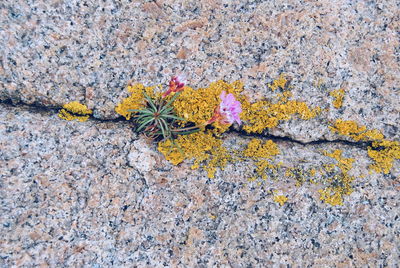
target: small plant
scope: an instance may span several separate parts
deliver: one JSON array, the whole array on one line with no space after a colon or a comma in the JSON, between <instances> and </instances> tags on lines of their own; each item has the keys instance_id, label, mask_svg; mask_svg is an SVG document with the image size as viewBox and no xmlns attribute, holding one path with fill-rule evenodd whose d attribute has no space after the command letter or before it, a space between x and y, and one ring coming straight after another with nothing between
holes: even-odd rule
<instances>
[{"instance_id":1,"label":"small plant","mask_svg":"<svg viewBox=\"0 0 400 268\"><path fill-rule=\"evenodd\" d=\"M217 121L225 125L230 125L236 121L240 126L241 122L239 114L242 112L241 103L235 99L234 95L230 93L228 95L224 90L220 95L221 102L218 106L214 111L214 115L211 119L207 121L207 125Z\"/></svg>"},{"instance_id":2,"label":"small plant","mask_svg":"<svg viewBox=\"0 0 400 268\"><path fill-rule=\"evenodd\" d=\"M173 92L179 92L183 90L186 82L186 76L182 74L179 75L175 76L174 75L171 79L169 83L169 88L162 96L163 99Z\"/></svg>"},{"instance_id":3,"label":"small plant","mask_svg":"<svg viewBox=\"0 0 400 268\"><path fill-rule=\"evenodd\" d=\"M141 132L145 133L149 137L155 139L162 137L163 140L169 139L173 139L178 134L190 134L198 131L200 128L196 126L191 127L181 128L177 127L177 121L187 121L183 118L179 117L175 115L173 108L171 105L175 99L179 96L180 92L177 92L167 103L164 97L154 100L144 93L146 105L143 109L131 109L127 111L131 112L135 112L134 121L137 125L136 132Z\"/></svg>"},{"instance_id":4,"label":"small plant","mask_svg":"<svg viewBox=\"0 0 400 268\"><path fill-rule=\"evenodd\" d=\"M155 139L161 138L162 140L173 139L178 135L190 134L199 131L200 127L197 126L181 127L183 125L185 126L190 125L190 122L186 122L187 120L176 115L172 104L179 96L185 85L186 79L184 75L172 76L169 85L169 89L160 97L156 97L153 99L145 92L143 92L145 104L143 108L137 109L129 109L128 112L133 112L135 125L137 125L136 132L142 132L149 137ZM167 101L167 98L171 93L175 94Z\"/></svg>"},{"instance_id":5,"label":"small plant","mask_svg":"<svg viewBox=\"0 0 400 268\"><path fill-rule=\"evenodd\" d=\"M172 104L179 96L184 88L186 80L185 76L181 75L171 77L169 84L169 89L159 97L152 98L143 90L144 101L145 103L143 108L135 109L129 109L128 112L133 112L134 122L136 126L136 132L142 132L149 137L155 139L160 139L165 140L169 139L174 140L177 135L181 135L190 134L198 131L215 122L218 122L224 125L230 125L236 121L239 125L241 123L239 115L242 111L240 102L236 100L233 94L227 94L223 90L220 96L221 103L216 107L212 118L203 124L197 125L192 122L189 122L185 119L176 115L174 108ZM170 94L175 94L168 100L167 98Z\"/></svg>"}]
</instances>

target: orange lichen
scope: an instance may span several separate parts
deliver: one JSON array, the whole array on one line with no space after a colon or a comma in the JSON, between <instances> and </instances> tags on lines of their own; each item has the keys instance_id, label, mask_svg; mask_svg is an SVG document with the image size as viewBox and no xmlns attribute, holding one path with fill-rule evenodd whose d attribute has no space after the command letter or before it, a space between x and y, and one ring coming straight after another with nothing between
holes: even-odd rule
<instances>
[{"instance_id":1,"label":"orange lichen","mask_svg":"<svg viewBox=\"0 0 400 268\"><path fill-rule=\"evenodd\" d=\"M336 109L337 109L341 108L343 104L343 100L345 95L345 93L344 89L338 89L330 92L330 96L334 98L333 105Z\"/></svg>"},{"instance_id":2,"label":"orange lichen","mask_svg":"<svg viewBox=\"0 0 400 268\"><path fill-rule=\"evenodd\" d=\"M76 101L74 101L63 105L63 109L61 109L58 115L61 119L68 120L68 121L73 120L77 120L81 122L84 122L88 120L89 116L93 113L92 110L88 109L87 106Z\"/></svg>"}]
</instances>

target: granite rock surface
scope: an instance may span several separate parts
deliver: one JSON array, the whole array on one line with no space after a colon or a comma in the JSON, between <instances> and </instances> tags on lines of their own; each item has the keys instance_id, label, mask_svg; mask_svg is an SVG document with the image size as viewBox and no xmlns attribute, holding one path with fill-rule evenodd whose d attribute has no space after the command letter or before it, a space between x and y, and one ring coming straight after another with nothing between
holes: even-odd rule
<instances>
[{"instance_id":1,"label":"granite rock surface","mask_svg":"<svg viewBox=\"0 0 400 268\"><path fill-rule=\"evenodd\" d=\"M279 265L329 267L396 267L400 261L400 162L396 160L389 174L367 173L371 160L367 155L365 144L334 141L345 139L332 134L327 126L337 119L353 120L366 127L379 129L388 140L400 140L400 29L399 2L394 0L380 1L259 1L219 0L189 1L158 0L154 1L4 0L0 2L0 147L0 267L7 267L244 267L267 267ZM173 167L157 150L155 143L135 134L128 123L117 118L114 108L127 95L126 84L138 82L148 85L167 84L170 76L183 71L189 76L189 87L205 87L215 80L244 81L246 94L252 99L273 98L279 91L273 92L268 85L281 74L285 74L294 98L305 102L311 107L320 106L324 113L306 122L295 118L269 130L282 153L275 160L288 167L308 169L333 164L332 159L323 155L324 151L343 150L344 156L356 159L350 174L355 177L354 192L344 198L343 206L331 206L321 201L318 191L324 184L305 183L299 186L297 180L279 173L273 179L250 181L255 169L249 162L232 162L223 170L218 170L214 179L207 178L207 172L201 169L192 170L190 160ZM80 101L94 111L93 117L85 123L61 120L57 115L58 108L71 101ZM233 149L253 138L236 131L223 135L224 142ZM329 93L338 88L345 89L344 104L337 110ZM289 198L282 206L273 199L277 193Z\"/></svg>"},{"instance_id":2,"label":"granite rock surface","mask_svg":"<svg viewBox=\"0 0 400 268\"><path fill-rule=\"evenodd\" d=\"M75 0L65 1L53 0L39 1L5 0L0 3L0 40L3 45L0 49L0 99L47 106L59 106L71 101L81 101L93 108L95 117L104 119L118 117L113 108L127 95L125 88L128 82L140 82L148 85L167 84L170 76L179 72L186 72L189 77L189 84L195 88L207 86L211 82L222 79L231 82L241 79L245 84L248 95L254 99L268 97L272 94L267 84L284 72L290 80L294 96L314 106L331 109L322 118L308 122L293 120L271 131L273 135L287 136L304 142L321 139L334 139L326 128L321 128L321 121L325 123L339 118L361 122L369 128L378 128L388 137L399 138L400 106L399 30L400 32L399 2L395 0L383 1L278 1L174 1L168 0L146 1L85 1ZM339 88L346 89L344 105L339 109L333 109L329 91Z\"/></svg>"},{"instance_id":3,"label":"granite rock surface","mask_svg":"<svg viewBox=\"0 0 400 268\"><path fill-rule=\"evenodd\" d=\"M282 174L261 184L246 180L252 171L246 163L234 163L217 172L215 179L208 179L205 170L191 170L189 161L177 166L170 165L149 141L134 134L126 122L108 122L93 120L83 123L59 120L55 112L0 104L0 232L0 267L20 266L63 267L91 266L100 267L118 266L159 267L165 266L182 267L253 267L290 264L294 266L343 267L371 265L395 267L400 260L399 244L400 166L398 160L389 175L364 174L371 163L364 148L336 143L306 145L285 141L276 141L282 153L276 157L284 166L320 166L332 162L321 154L321 150L343 149L346 156L357 159L351 174L360 177L354 183L354 192L346 198L343 206L333 207L320 201L318 191L321 185L306 183L299 187L294 179L289 179ZM223 139L233 147L247 139L233 133ZM282 207L273 200L274 191L287 196L288 200Z\"/></svg>"}]
</instances>

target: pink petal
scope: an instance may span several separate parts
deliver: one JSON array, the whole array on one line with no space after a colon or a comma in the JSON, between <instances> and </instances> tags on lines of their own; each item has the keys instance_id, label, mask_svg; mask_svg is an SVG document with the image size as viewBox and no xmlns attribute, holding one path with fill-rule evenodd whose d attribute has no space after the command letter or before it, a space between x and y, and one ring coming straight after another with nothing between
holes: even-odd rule
<instances>
[{"instance_id":1,"label":"pink petal","mask_svg":"<svg viewBox=\"0 0 400 268\"><path fill-rule=\"evenodd\" d=\"M229 106L231 106L235 100L235 96L234 98L233 93L232 95L231 93L227 95L223 101L224 105Z\"/></svg>"},{"instance_id":2,"label":"pink petal","mask_svg":"<svg viewBox=\"0 0 400 268\"><path fill-rule=\"evenodd\" d=\"M221 97L219 98L223 101L221 102L224 102L226 94L225 90L224 92L223 90L222 92L219 97Z\"/></svg>"},{"instance_id":3,"label":"pink petal","mask_svg":"<svg viewBox=\"0 0 400 268\"><path fill-rule=\"evenodd\" d=\"M235 116L235 121L240 125L241 125L241 121L238 115L236 118Z\"/></svg>"},{"instance_id":4,"label":"pink petal","mask_svg":"<svg viewBox=\"0 0 400 268\"><path fill-rule=\"evenodd\" d=\"M181 83L186 84L187 80L187 76L184 74L178 74L176 77L178 83Z\"/></svg>"}]
</instances>

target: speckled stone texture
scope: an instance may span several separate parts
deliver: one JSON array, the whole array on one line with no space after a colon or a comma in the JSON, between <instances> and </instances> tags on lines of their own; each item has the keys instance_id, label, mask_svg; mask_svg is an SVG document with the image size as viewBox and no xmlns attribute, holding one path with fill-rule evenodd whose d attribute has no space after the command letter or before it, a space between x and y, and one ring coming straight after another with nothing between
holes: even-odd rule
<instances>
[{"instance_id":1,"label":"speckled stone texture","mask_svg":"<svg viewBox=\"0 0 400 268\"><path fill-rule=\"evenodd\" d=\"M242 163L230 164L225 170L216 172L216 179L208 179L204 171L190 169L190 162L175 167L165 161L152 144L132 133L128 124L121 122L101 122L92 120L85 123L63 121L51 112L0 105L0 233L0 266L49 267L134 267L263 267L289 264L294 267L312 265L317 267L384 266L395 267L400 261L399 242L400 166L398 161L389 175L368 174L354 183L355 192L346 197L344 207L333 207L318 200L317 185L307 184L295 188L295 182L283 177L268 181L261 186L247 181L248 166ZM351 175L360 176L370 163L363 148L332 143L305 146L281 140L278 144L283 153L276 160L290 166L304 165L304 158L307 165L321 165L328 162L321 155L320 150L343 149L347 155L358 159ZM282 207L273 201L271 190L276 190L288 196L288 202ZM234 146L245 140L235 134L226 135L225 141Z\"/></svg>"},{"instance_id":2,"label":"speckled stone texture","mask_svg":"<svg viewBox=\"0 0 400 268\"><path fill-rule=\"evenodd\" d=\"M388 175L368 174L367 168L371 163L364 147L325 141L341 138L329 133L327 125L336 119L353 120L370 128L378 128L391 140L400 140L400 4L397 0L375 1L275 1L225 0L184 1L162 0L151 1L19 0L1 0L0 8L0 101L16 104L0 104L0 267L276 267L289 265L293 267L397 267L400 262L400 164L398 160ZM355 189L340 208L321 203L317 191L322 185L305 184L300 187L282 175L261 185L247 181L251 168L245 163L231 164L216 173L216 179L208 179L204 170L191 170L189 161L174 167L157 152L155 144L133 133L126 121L118 121L114 108L127 94L125 87L129 82L140 82L146 85L167 84L170 76L184 71L189 76L189 86L202 87L220 79L230 82L242 80L249 98L256 99L274 96L267 84L283 73L287 75L295 98L307 102L311 107L320 106L325 113L307 122L295 119L282 123L269 133L303 142L318 141L307 146L282 139L276 142L283 153L275 158L288 166L319 166L332 162L321 154L322 150L342 149L347 156L357 159L351 173L358 178L353 184ZM57 117L56 108L70 101L79 101L94 109L94 118L85 123L63 121ZM342 109L333 108L329 91L343 87L346 91ZM250 138L233 133L224 136L225 142L234 147ZM288 196L288 202L282 207L273 201L273 189Z\"/></svg>"},{"instance_id":3,"label":"speckled stone texture","mask_svg":"<svg viewBox=\"0 0 400 268\"><path fill-rule=\"evenodd\" d=\"M7 99L50 106L60 106L67 102L77 100L88 104L97 118L115 118L114 106L126 95L125 87L129 81L141 82L147 85L166 84L171 75L184 70L189 76L189 84L195 87L207 86L210 82L221 79L231 82L240 79L246 84L246 90L254 99L272 95L266 84L283 72L290 78L295 97L305 101L312 105L332 110L326 116L307 122L292 120L271 131L274 135L288 136L301 141L324 139L334 139L322 125L337 118L354 120L383 131L386 136L400 138L400 75L399 60L400 2L395 0L375 1L322 0L318 1L256 1L228 0L182 1L168 0L146 1L114 1L50 0L42 1L3 0L0 4L0 76L0 99ZM332 108L328 92L341 87L347 91L343 108L336 110Z\"/></svg>"}]
</instances>

